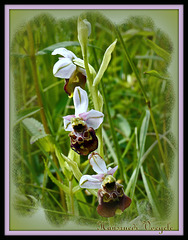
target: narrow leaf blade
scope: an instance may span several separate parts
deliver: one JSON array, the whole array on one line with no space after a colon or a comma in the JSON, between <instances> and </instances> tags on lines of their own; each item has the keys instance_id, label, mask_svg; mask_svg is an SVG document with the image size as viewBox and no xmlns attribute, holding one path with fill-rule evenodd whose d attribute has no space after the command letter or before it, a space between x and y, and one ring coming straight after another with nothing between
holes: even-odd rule
<instances>
[{"instance_id":1,"label":"narrow leaf blade","mask_svg":"<svg viewBox=\"0 0 188 240\"><path fill-rule=\"evenodd\" d=\"M111 55L115 47L117 40L117 38L106 50L104 54L102 62L98 72L94 80L93 84L94 86L98 85L103 75L106 70L111 59Z\"/></svg>"},{"instance_id":2,"label":"narrow leaf blade","mask_svg":"<svg viewBox=\"0 0 188 240\"><path fill-rule=\"evenodd\" d=\"M144 72L144 74L148 74L147 75L161 79L167 80L169 79L165 77L160 74L155 70L151 70L151 71Z\"/></svg>"},{"instance_id":3,"label":"narrow leaf blade","mask_svg":"<svg viewBox=\"0 0 188 240\"><path fill-rule=\"evenodd\" d=\"M135 169L135 173L133 172L135 174L133 180L132 179L133 184L132 187L131 198L133 198L136 185L138 177L139 170L141 166L142 162L141 160L144 153L145 142L146 140L146 136L149 124L150 117L150 113L149 110L146 110L146 113L144 118L142 122L142 124L140 130L139 144L138 155L138 160L137 165Z\"/></svg>"},{"instance_id":4,"label":"narrow leaf blade","mask_svg":"<svg viewBox=\"0 0 188 240\"><path fill-rule=\"evenodd\" d=\"M144 43L148 46L155 51L155 53L161 57L166 61L169 62L171 57L170 56L170 55L167 51L160 47L155 43L152 41L148 39L147 39L143 41L145 42Z\"/></svg>"},{"instance_id":5,"label":"narrow leaf blade","mask_svg":"<svg viewBox=\"0 0 188 240\"><path fill-rule=\"evenodd\" d=\"M156 194L150 183L149 178L146 177L144 173L143 167L141 165L141 173L145 189L150 203L152 207L154 213L156 217L160 217L159 205L158 203Z\"/></svg>"}]
</instances>

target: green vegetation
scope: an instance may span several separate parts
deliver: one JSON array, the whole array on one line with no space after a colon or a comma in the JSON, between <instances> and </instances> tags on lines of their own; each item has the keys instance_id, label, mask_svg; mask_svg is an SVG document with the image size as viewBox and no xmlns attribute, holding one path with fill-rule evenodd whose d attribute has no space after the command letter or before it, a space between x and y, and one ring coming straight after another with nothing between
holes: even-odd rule
<instances>
[{"instance_id":1,"label":"green vegetation","mask_svg":"<svg viewBox=\"0 0 188 240\"><path fill-rule=\"evenodd\" d=\"M132 199L131 205L120 215L114 217L116 223L129 223L151 219L162 221L169 217L172 198L169 180L173 170L173 159L175 147L175 142L169 129L171 121L171 112L173 104L173 91L170 76L167 71L170 61L172 50L172 45L169 39L161 30L157 29L151 19L146 18L134 17L120 26L116 26L102 15L94 12L82 14L81 19L87 19L91 24L91 35L89 36L87 56L89 64L98 72L106 49L117 39L116 45L112 53L110 62L99 84L99 88L103 101L104 121L102 125L102 131L104 159L107 166L120 166L114 176L124 187L125 194ZM41 204L51 224L61 224L73 220L79 225L87 225L89 229L96 229L97 221L108 221L97 214L96 208L98 203L95 190L86 191L78 186L78 179L84 174L94 174L86 155L77 157L75 152L70 152L70 141L67 133L64 129L62 116L74 113L73 100L64 92L64 79L59 79L53 76L53 66L57 60L57 56L51 56L52 51L59 47L64 47L73 52L78 57L83 59L77 31L77 17L67 20L57 21L48 15L39 15L16 33L11 44L11 82L14 98L14 112L10 115L15 118L12 127L13 134L11 147L13 162L13 181L16 185L19 197L15 198L14 206L22 214L33 214ZM94 108L94 103L87 84L86 89L89 95L89 109ZM71 156L71 161L65 156Z\"/></svg>"}]
</instances>

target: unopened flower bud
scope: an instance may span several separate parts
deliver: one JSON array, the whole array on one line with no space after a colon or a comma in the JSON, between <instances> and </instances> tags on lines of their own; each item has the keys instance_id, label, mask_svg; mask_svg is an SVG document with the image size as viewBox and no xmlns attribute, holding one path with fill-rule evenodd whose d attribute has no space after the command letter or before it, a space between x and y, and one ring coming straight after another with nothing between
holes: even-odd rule
<instances>
[{"instance_id":1,"label":"unopened flower bud","mask_svg":"<svg viewBox=\"0 0 188 240\"><path fill-rule=\"evenodd\" d=\"M91 31L91 26L89 22L85 19L83 20L80 18L78 18L77 30L78 32L78 39L81 46L82 52L83 57L85 54L85 53L87 46L88 36L90 35Z\"/></svg>"}]
</instances>

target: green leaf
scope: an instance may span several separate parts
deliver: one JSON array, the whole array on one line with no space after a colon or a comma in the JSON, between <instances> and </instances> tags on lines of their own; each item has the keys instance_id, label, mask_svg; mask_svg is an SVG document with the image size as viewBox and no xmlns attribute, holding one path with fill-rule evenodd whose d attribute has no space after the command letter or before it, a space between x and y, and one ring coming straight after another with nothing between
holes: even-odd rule
<instances>
[{"instance_id":1,"label":"green leaf","mask_svg":"<svg viewBox=\"0 0 188 240\"><path fill-rule=\"evenodd\" d=\"M146 39L145 38L144 43L152 49L153 49L155 53L161 57L166 61L169 62L171 58L170 54L165 50L157 45L157 44L152 41L148 39Z\"/></svg>"},{"instance_id":2,"label":"green leaf","mask_svg":"<svg viewBox=\"0 0 188 240\"><path fill-rule=\"evenodd\" d=\"M52 181L53 182L60 188L65 192L69 194L70 193L69 188L56 179L53 175L48 167L47 163L43 157L43 159L45 167L46 170L48 175Z\"/></svg>"},{"instance_id":3,"label":"green leaf","mask_svg":"<svg viewBox=\"0 0 188 240\"><path fill-rule=\"evenodd\" d=\"M133 198L136 185L136 184L138 177L139 170L141 166L142 162L141 160L144 153L145 142L146 140L146 136L149 124L150 117L150 113L149 110L146 110L145 116L142 122L142 124L140 130L139 143L138 156L138 160L137 165L135 169L135 174L133 171L134 176L132 180L132 187L131 198Z\"/></svg>"},{"instance_id":4,"label":"green leaf","mask_svg":"<svg viewBox=\"0 0 188 240\"><path fill-rule=\"evenodd\" d=\"M90 36L91 32L91 26L90 22L87 21L87 19L84 19L83 21L87 27L88 31L88 38Z\"/></svg>"},{"instance_id":5,"label":"green leaf","mask_svg":"<svg viewBox=\"0 0 188 240\"><path fill-rule=\"evenodd\" d=\"M104 54L103 59L98 72L94 80L93 84L94 86L98 85L103 75L106 70L111 59L111 55L115 47L117 40L117 38L106 50Z\"/></svg>"},{"instance_id":6,"label":"green leaf","mask_svg":"<svg viewBox=\"0 0 188 240\"><path fill-rule=\"evenodd\" d=\"M74 175L75 178L79 181L82 176L82 174L79 168L77 163L67 157L62 153L61 154L63 158L69 165L72 169L72 171ZM97 192L96 191L92 189L88 189L89 192L94 195L97 196Z\"/></svg>"},{"instance_id":7,"label":"green leaf","mask_svg":"<svg viewBox=\"0 0 188 240\"><path fill-rule=\"evenodd\" d=\"M79 206L81 210L84 214L86 216L90 217L91 215L91 210L90 205L89 207L86 199L87 196L81 191L77 191L79 192L75 192L75 198L77 199Z\"/></svg>"},{"instance_id":8,"label":"green leaf","mask_svg":"<svg viewBox=\"0 0 188 240\"><path fill-rule=\"evenodd\" d=\"M49 152L50 150L50 142L45 138L51 135L45 133L43 124L35 119L33 118L27 118L22 121L22 122L25 128L28 132L31 137L30 142L32 144L37 141L39 140L45 150L45 151Z\"/></svg>"},{"instance_id":9,"label":"green leaf","mask_svg":"<svg viewBox=\"0 0 188 240\"><path fill-rule=\"evenodd\" d=\"M71 168L74 175L77 180L79 181L82 176L82 173L81 173L77 163L75 162L71 159L67 157L62 153L61 154L62 158L68 163Z\"/></svg>"},{"instance_id":10,"label":"green leaf","mask_svg":"<svg viewBox=\"0 0 188 240\"><path fill-rule=\"evenodd\" d=\"M123 35L122 33L123 39L124 41L128 41L129 40L135 36L146 36L144 37L154 36L155 34L155 32L149 31L140 31L139 29L135 29L134 28L127 30Z\"/></svg>"},{"instance_id":11,"label":"green leaf","mask_svg":"<svg viewBox=\"0 0 188 240\"><path fill-rule=\"evenodd\" d=\"M86 23L87 20L82 20L79 16L77 24L78 39L81 46L82 52L83 57L85 54L86 56L87 42L88 42L89 28L87 23L90 23L88 22Z\"/></svg>"},{"instance_id":12,"label":"green leaf","mask_svg":"<svg viewBox=\"0 0 188 240\"><path fill-rule=\"evenodd\" d=\"M78 167L80 166L80 155L78 154L70 148L68 156L68 158L72 160L77 163Z\"/></svg>"},{"instance_id":13,"label":"green leaf","mask_svg":"<svg viewBox=\"0 0 188 240\"><path fill-rule=\"evenodd\" d=\"M156 217L160 217L161 213L160 215L160 209L159 204L157 199L158 199L154 189L153 188L153 187L148 177L146 177L144 173L143 166L140 167L142 168L140 168L143 181L146 192L150 203L152 207L154 213Z\"/></svg>"},{"instance_id":14,"label":"green leaf","mask_svg":"<svg viewBox=\"0 0 188 240\"><path fill-rule=\"evenodd\" d=\"M150 114L149 110L146 110L146 114L142 122L142 124L140 130L139 143L140 151L140 155L142 156L144 152L145 143L146 139L146 136L149 124Z\"/></svg>"},{"instance_id":15,"label":"green leaf","mask_svg":"<svg viewBox=\"0 0 188 240\"><path fill-rule=\"evenodd\" d=\"M27 118L22 121L22 122L29 132L31 136L34 136L39 134L39 133L43 134L45 133L44 128L42 123L37 120L33 118Z\"/></svg>"},{"instance_id":16,"label":"green leaf","mask_svg":"<svg viewBox=\"0 0 188 240\"><path fill-rule=\"evenodd\" d=\"M30 144L32 144L39 140L40 139L44 138L50 135L47 134L45 133L43 134L41 134L33 136L30 138Z\"/></svg>"},{"instance_id":17,"label":"green leaf","mask_svg":"<svg viewBox=\"0 0 188 240\"><path fill-rule=\"evenodd\" d=\"M59 42L55 44L49 46L43 49L38 51L35 55L37 56L40 55L51 54L56 48L60 48L63 47L61 48L65 47L63 48L74 46L80 47L80 45L78 41L62 41L64 42ZM99 47L95 45L89 44L87 45L90 47L95 48L101 51L102 51L104 50ZM28 55L23 55L23 57L27 56Z\"/></svg>"},{"instance_id":18,"label":"green leaf","mask_svg":"<svg viewBox=\"0 0 188 240\"><path fill-rule=\"evenodd\" d=\"M164 59L158 56L154 55L150 55L146 54L147 55L137 55L133 58L138 59L140 60L141 59L150 59L158 61L164 61Z\"/></svg>"},{"instance_id":19,"label":"green leaf","mask_svg":"<svg viewBox=\"0 0 188 240\"><path fill-rule=\"evenodd\" d=\"M148 71L144 72L144 74L148 74L147 75L155 77L161 79L167 80L169 79L161 75L155 70L150 70L152 71Z\"/></svg>"},{"instance_id":20,"label":"green leaf","mask_svg":"<svg viewBox=\"0 0 188 240\"><path fill-rule=\"evenodd\" d=\"M102 134L104 138L104 140L108 149L111 154L112 158L114 159L114 163L117 164L118 164L118 159L115 152L110 140L109 139L107 134L105 130L104 129L103 127L102 130Z\"/></svg>"},{"instance_id":21,"label":"green leaf","mask_svg":"<svg viewBox=\"0 0 188 240\"><path fill-rule=\"evenodd\" d=\"M79 42L77 41L63 41L65 42L60 42L49 46L37 52L36 55L39 55L50 54L57 48L65 47L74 46L80 46Z\"/></svg>"},{"instance_id":22,"label":"green leaf","mask_svg":"<svg viewBox=\"0 0 188 240\"><path fill-rule=\"evenodd\" d=\"M54 145L56 157L57 157L61 168L63 172L67 179L71 180L72 176L72 172L70 167L66 161L65 161L60 152L57 146Z\"/></svg>"},{"instance_id":23,"label":"green leaf","mask_svg":"<svg viewBox=\"0 0 188 240\"><path fill-rule=\"evenodd\" d=\"M125 118L120 114L117 115L118 121L118 128L124 133L127 138L130 136L131 132L131 128L129 123L126 118Z\"/></svg>"},{"instance_id":24,"label":"green leaf","mask_svg":"<svg viewBox=\"0 0 188 240\"><path fill-rule=\"evenodd\" d=\"M147 157L151 152L156 145L157 145L158 141L156 140L155 142L151 144L151 145L143 155L141 159L141 164L143 164L143 163ZM132 186L136 172L136 168L135 168L127 185L127 187L125 193L127 196ZM161 169L160 171L161 175L164 181L166 186L167 186L167 182L166 177L163 172L162 174L161 172L163 171ZM166 132L165 134L160 136L160 139L166 135L168 133Z\"/></svg>"}]
</instances>

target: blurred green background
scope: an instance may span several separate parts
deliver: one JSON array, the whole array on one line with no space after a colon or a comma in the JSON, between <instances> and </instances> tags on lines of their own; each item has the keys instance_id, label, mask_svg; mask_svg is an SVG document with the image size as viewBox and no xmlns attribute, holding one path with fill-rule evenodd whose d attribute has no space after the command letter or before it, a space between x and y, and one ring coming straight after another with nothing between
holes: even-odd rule
<instances>
[{"instance_id":1,"label":"blurred green background","mask_svg":"<svg viewBox=\"0 0 188 240\"><path fill-rule=\"evenodd\" d=\"M21 119L32 109L37 112L32 116L40 121L40 116L38 111L34 85L32 79L30 62L28 57L29 47L27 36L26 24L30 20L34 36L35 50L37 54L37 63L38 75L44 91L45 102L56 140L61 144L64 154L68 154L69 144L67 134L62 127L62 115L72 114L72 100L69 100L63 90L64 81L54 77L52 73L53 64L58 60L55 56L51 56L48 46L61 42L77 41L77 33L76 22L79 15L91 22L92 30L89 42L89 63L97 70L106 49L117 37L112 23L118 24L124 41L139 72L145 89L150 99L159 134L166 134L167 140L162 140L165 153L168 159L170 175L168 182L170 189L165 185L163 175L164 166L159 158L158 147L154 148L148 156L144 165L146 174L153 190L153 196L157 196L160 210L164 216L163 223L169 221L173 224L174 228L178 228L178 154L177 150L178 138L178 10L101 10L97 11L91 10L86 11L76 10L10 10L10 32L11 76L10 80L11 94L11 126L13 130L11 137L11 169L13 173L11 179L11 230L63 229L67 230L71 228L87 230L96 228L86 224L90 219L92 225L95 218L100 220L93 210L91 215L86 216L80 203L75 203L82 209L77 212L83 217L81 226L71 218L62 229L62 218L53 212L60 211L57 201L59 201L57 190L52 182L48 182L47 188L55 192L45 192L46 201L41 205L46 209L50 209L51 213L47 211L39 213L41 193L40 187L44 179L44 167L41 158L41 151L35 144L30 145L28 136L21 123ZM124 56L120 42L117 42L110 64L103 78L103 82L111 117L114 123L120 150L122 156L137 126L139 130L146 107L142 94L133 72ZM141 177L139 175L134 201L127 215L120 216L122 221L136 223L147 218L152 219L157 224L151 209L151 203L148 197ZM128 153L124 154L122 161L129 179L137 163L136 150L136 144L134 140L129 149ZM113 146L108 119L105 116L104 127L105 133L104 150L108 165L115 160ZM167 62L148 45L146 39L152 40L165 51L171 54L171 63ZM149 149L156 139L151 123L149 127L145 149ZM75 53L78 57L82 58L80 48L77 43L73 42L67 48ZM143 73L154 69L160 74L161 78ZM20 201L24 205L31 206L26 210L19 205ZM93 203L96 208L96 203L88 197L89 204ZM38 218L42 220L38 223L33 220ZM105 104L103 113L107 116ZM17 205L17 211L12 206ZM87 159L82 158L82 163ZM24 181L27 185L23 186ZM24 198L21 194L25 194Z\"/></svg>"}]
</instances>

